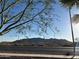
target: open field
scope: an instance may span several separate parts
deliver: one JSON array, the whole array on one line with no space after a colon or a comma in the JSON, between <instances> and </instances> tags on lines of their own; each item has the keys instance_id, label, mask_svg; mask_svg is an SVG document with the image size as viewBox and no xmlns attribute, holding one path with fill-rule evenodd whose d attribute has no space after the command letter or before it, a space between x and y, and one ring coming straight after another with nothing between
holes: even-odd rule
<instances>
[{"instance_id":1,"label":"open field","mask_svg":"<svg viewBox=\"0 0 79 59\"><path fill-rule=\"evenodd\" d=\"M24 47L18 46L20 47L16 46L18 47L0 47L0 53L1 51L0 56L1 56L0 59L71 59L73 54L73 47L59 47L49 48L35 47ZM39 56L39 54L40 54L40 55Z\"/></svg>"},{"instance_id":2,"label":"open field","mask_svg":"<svg viewBox=\"0 0 79 59\"><path fill-rule=\"evenodd\" d=\"M16 47L0 47L0 52L9 53L7 52L12 53L21 53L28 54L26 53L30 54L28 53L33 54L47 54L60 55L72 55L73 53L73 47L59 47L49 48L35 47L24 47L18 46Z\"/></svg>"}]
</instances>

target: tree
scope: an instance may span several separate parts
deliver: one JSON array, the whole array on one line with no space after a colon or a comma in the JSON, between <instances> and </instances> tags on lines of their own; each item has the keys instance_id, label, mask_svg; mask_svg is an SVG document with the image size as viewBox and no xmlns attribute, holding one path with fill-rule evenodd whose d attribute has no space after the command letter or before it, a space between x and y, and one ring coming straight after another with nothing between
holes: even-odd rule
<instances>
[{"instance_id":1,"label":"tree","mask_svg":"<svg viewBox=\"0 0 79 59\"><path fill-rule=\"evenodd\" d=\"M48 26L51 22L52 20L50 15L51 15L50 11L52 10L52 5L53 7L52 3L56 1L52 0L54 1L50 0L0 0L0 35L3 35L9 32L14 29L20 30L20 32L23 28L23 30L26 29L30 29L30 27L34 25L34 24L39 26L38 29L40 27L42 31L46 31L47 30L43 30L47 27L48 27Z\"/></svg>"},{"instance_id":2,"label":"tree","mask_svg":"<svg viewBox=\"0 0 79 59\"><path fill-rule=\"evenodd\" d=\"M73 19L73 23L77 24L78 22L79 24L79 14L75 14L72 18Z\"/></svg>"},{"instance_id":3,"label":"tree","mask_svg":"<svg viewBox=\"0 0 79 59\"><path fill-rule=\"evenodd\" d=\"M61 4L68 9L69 13L70 20L71 28L72 39L73 41L74 51L73 58L75 55L75 48L74 35L72 22L71 11L72 7L77 6L78 8L79 4L79 1L77 0L60 0Z\"/></svg>"}]
</instances>

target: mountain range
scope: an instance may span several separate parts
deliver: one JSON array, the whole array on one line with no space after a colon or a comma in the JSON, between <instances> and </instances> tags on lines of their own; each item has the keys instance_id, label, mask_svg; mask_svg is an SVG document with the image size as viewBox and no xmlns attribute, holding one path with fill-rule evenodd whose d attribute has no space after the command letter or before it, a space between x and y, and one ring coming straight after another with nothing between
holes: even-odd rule
<instances>
[{"instance_id":1,"label":"mountain range","mask_svg":"<svg viewBox=\"0 0 79 59\"><path fill-rule=\"evenodd\" d=\"M11 42L1 42L0 45L9 46L28 46L41 47L72 47L73 45L73 43L69 41L68 41L65 39L60 39L52 38L48 39L40 38L30 38L26 39L22 39Z\"/></svg>"}]
</instances>

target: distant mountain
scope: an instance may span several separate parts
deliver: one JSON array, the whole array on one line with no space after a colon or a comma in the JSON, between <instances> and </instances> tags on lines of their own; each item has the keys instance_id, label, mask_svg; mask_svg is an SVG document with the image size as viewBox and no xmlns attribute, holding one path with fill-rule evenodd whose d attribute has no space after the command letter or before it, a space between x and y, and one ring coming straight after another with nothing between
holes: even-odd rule
<instances>
[{"instance_id":1,"label":"distant mountain","mask_svg":"<svg viewBox=\"0 0 79 59\"><path fill-rule=\"evenodd\" d=\"M0 45L14 46L28 46L41 47L72 47L72 45L73 47L72 42L70 42L64 39L56 39L50 38L50 39L36 38L27 38L29 39L24 39L18 40L11 42L4 42L0 43Z\"/></svg>"}]
</instances>

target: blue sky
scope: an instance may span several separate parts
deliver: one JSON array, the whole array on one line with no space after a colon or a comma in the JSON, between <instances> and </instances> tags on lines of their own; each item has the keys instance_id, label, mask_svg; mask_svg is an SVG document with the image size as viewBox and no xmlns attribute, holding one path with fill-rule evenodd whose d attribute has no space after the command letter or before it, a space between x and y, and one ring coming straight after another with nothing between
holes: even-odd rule
<instances>
[{"instance_id":1,"label":"blue sky","mask_svg":"<svg viewBox=\"0 0 79 59\"><path fill-rule=\"evenodd\" d=\"M70 41L72 41L71 36L70 22L69 18L69 14L67 9L62 7L58 4L57 3L54 7L54 13L59 16L57 18L58 20L55 19L54 21L54 25L58 28L59 32L56 32L55 35L52 31L48 30L49 31L48 35L44 34L41 36L37 34L39 33L30 32L27 34L26 35L18 34L13 30L13 31L2 36L1 35L0 41L13 41L19 39L25 38L25 36L28 36L29 38L34 37L40 37L49 38L53 38L66 39ZM79 12L75 7L72 9L72 16L77 13ZM79 28L75 29L74 30L75 38L77 36L78 38L78 30L77 29ZM19 8L18 10L20 10ZM74 27L76 27L75 25ZM52 11L53 13L53 10ZM53 25L52 26L53 28Z\"/></svg>"}]
</instances>

